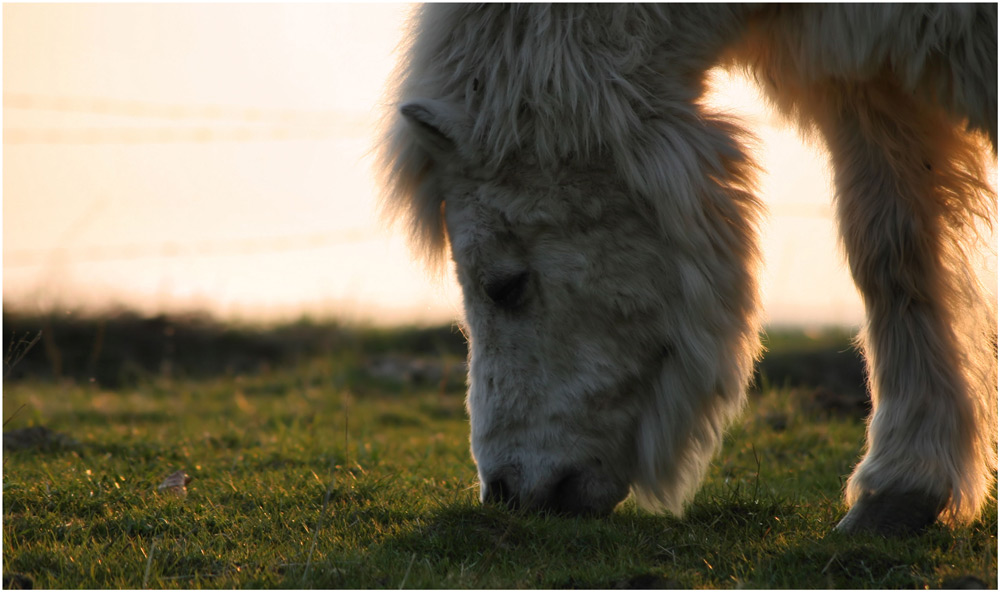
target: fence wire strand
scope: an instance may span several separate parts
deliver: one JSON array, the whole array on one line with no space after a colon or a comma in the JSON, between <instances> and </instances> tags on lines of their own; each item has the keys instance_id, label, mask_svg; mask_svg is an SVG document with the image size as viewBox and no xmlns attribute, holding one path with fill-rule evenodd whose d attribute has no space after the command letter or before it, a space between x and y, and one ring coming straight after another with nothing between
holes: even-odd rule
<instances>
[{"instance_id":1,"label":"fence wire strand","mask_svg":"<svg viewBox=\"0 0 1000 592\"><path fill-rule=\"evenodd\" d=\"M379 237L377 231L370 229L353 229L335 233L320 233L263 238L254 238L230 240L202 240L185 242L173 241L160 243L72 247L45 249L4 250L4 268L40 266L55 262L76 264L83 263L171 258L197 258L223 256L241 256L271 254L292 251L310 250L374 240Z\"/></svg>"},{"instance_id":2,"label":"fence wire strand","mask_svg":"<svg viewBox=\"0 0 1000 592\"><path fill-rule=\"evenodd\" d=\"M320 140L359 136L372 132L372 125L363 113L349 111L277 109L215 105L176 104L100 97L51 96L12 92L3 94L3 110L59 112L74 114L101 115L132 119L171 120L172 124L155 126L143 125L138 121L133 125L94 127L54 127L48 128L4 127L4 145L42 144L47 145L140 144Z\"/></svg>"}]
</instances>

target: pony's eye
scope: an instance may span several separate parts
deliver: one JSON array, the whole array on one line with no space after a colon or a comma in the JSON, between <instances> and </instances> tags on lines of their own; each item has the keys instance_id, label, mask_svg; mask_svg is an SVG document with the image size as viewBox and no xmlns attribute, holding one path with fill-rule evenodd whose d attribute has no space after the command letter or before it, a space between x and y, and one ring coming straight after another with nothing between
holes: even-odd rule
<instances>
[{"instance_id":1,"label":"pony's eye","mask_svg":"<svg viewBox=\"0 0 1000 592\"><path fill-rule=\"evenodd\" d=\"M483 283L483 289L491 301L501 308L510 309L516 308L523 303L530 276L528 271L522 271L502 277L492 279Z\"/></svg>"}]
</instances>

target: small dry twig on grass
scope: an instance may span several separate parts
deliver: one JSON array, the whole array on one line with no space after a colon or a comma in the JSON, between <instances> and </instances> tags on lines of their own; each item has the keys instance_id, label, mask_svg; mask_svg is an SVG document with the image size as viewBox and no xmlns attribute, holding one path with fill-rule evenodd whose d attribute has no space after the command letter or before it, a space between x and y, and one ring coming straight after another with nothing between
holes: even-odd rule
<instances>
[{"instance_id":1,"label":"small dry twig on grass","mask_svg":"<svg viewBox=\"0 0 1000 592\"><path fill-rule=\"evenodd\" d=\"M181 469L167 476L157 489L161 492L167 492L172 493L180 497L184 497L188 494L186 486L191 482L192 478Z\"/></svg>"}]
</instances>

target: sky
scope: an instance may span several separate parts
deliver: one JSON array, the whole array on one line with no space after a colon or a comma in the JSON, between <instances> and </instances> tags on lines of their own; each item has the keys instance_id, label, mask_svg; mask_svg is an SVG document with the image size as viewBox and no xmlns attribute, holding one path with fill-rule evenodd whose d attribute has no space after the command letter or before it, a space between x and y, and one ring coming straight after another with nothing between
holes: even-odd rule
<instances>
[{"instance_id":1,"label":"sky","mask_svg":"<svg viewBox=\"0 0 1000 592\"><path fill-rule=\"evenodd\" d=\"M378 188L371 169L377 122L387 108L382 92L395 63L394 51L404 32L408 5L370 4L4 4L3 9L3 304L29 310L133 308L145 313L205 310L224 319L253 322L289 320L304 315L383 325L445 323L461 316L460 292L452 275L430 278L408 252L401 234L383 226L376 214ZM712 102L746 118L761 140L756 153L766 169L760 192L771 213L765 228L764 312L773 324L860 324L863 311L835 239L826 156L772 118L747 80L721 73Z\"/></svg>"}]
</instances>

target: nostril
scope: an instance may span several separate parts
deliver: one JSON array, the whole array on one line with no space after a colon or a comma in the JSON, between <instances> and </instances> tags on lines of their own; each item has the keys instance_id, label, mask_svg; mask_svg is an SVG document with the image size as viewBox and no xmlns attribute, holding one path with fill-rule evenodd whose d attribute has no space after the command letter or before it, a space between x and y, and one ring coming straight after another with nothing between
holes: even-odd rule
<instances>
[{"instance_id":1,"label":"nostril","mask_svg":"<svg viewBox=\"0 0 1000 592\"><path fill-rule=\"evenodd\" d=\"M567 500L575 498L578 494L577 489L578 479L578 473L572 472L559 479L553 488L551 495L551 500Z\"/></svg>"},{"instance_id":2,"label":"nostril","mask_svg":"<svg viewBox=\"0 0 1000 592\"><path fill-rule=\"evenodd\" d=\"M554 484L549 492L544 504L546 509L558 514L573 515L587 514L581 495L581 476L577 471L567 473Z\"/></svg>"},{"instance_id":3,"label":"nostril","mask_svg":"<svg viewBox=\"0 0 1000 592\"><path fill-rule=\"evenodd\" d=\"M577 470L569 470L553 483L541 505L544 510L560 515L573 516L598 516L608 514L625 495L608 489L604 491L600 488L595 489L591 478L585 472Z\"/></svg>"},{"instance_id":4,"label":"nostril","mask_svg":"<svg viewBox=\"0 0 1000 592\"><path fill-rule=\"evenodd\" d=\"M494 279L484 282L483 287L486 294L495 304L503 308L513 308L519 305L523 300L530 276L528 271L521 271L521 272Z\"/></svg>"}]
</instances>

